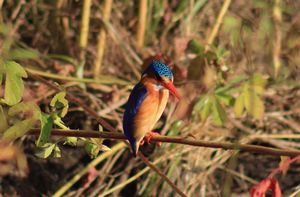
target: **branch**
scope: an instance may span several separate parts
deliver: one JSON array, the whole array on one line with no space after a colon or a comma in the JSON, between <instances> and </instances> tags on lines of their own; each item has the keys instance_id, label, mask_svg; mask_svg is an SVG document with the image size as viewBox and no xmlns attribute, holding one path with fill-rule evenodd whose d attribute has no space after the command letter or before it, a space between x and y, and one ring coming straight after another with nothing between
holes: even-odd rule
<instances>
[{"instance_id":1,"label":"branch","mask_svg":"<svg viewBox=\"0 0 300 197\"><path fill-rule=\"evenodd\" d=\"M286 150L275 148L266 147L257 145L251 145L235 143L221 142L214 142L199 140L188 139L179 137L175 137L165 136L160 135L158 136L154 136L151 140L155 142L160 142L173 143L187 145L200 147L215 148L219 148L227 150L239 150L245 152L250 152L270 155L281 156L288 156L292 157L300 155L300 151ZM127 139L125 135L121 133L113 132L103 132L88 130L67 130L69 131L58 129L52 129L52 135L60 136L73 137L99 138L108 139L123 140ZM32 135L39 135L40 129L31 129L27 134Z\"/></svg>"}]
</instances>

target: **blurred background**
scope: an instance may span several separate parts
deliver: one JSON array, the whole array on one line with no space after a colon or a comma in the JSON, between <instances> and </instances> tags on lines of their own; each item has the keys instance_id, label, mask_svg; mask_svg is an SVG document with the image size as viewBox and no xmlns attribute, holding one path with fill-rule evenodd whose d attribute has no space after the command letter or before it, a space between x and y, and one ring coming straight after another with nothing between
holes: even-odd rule
<instances>
[{"instance_id":1,"label":"blurred background","mask_svg":"<svg viewBox=\"0 0 300 197\"><path fill-rule=\"evenodd\" d=\"M122 119L125 105L133 85L137 83L143 69L155 55L162 54L162 60L172 68L175 78L175 83L183 97L178 103L172 96L165 111L156 127L158 132L164 135L218 142L244 143L293 150L299 150L300 115L300 0L254 0L250 1L212 0L126 0L122 1L104 0L59 0L55 1L39 0L0 0L0 46L1 62L17 63L29 74L23 85L22 100L33 102L46 117L53 117L53 110L62 110L54 105L55 99L61 102L67 114L55 113L59 120L53 123L53 128L91 130L99 130L99 123L76 102L60 100L63 96L57 96L57 91L32 76L38 76L53 84L59 84L60 89L69 93L82 101L113 127L122 133ZM104 196L174 196L178 195L163 179L138 159L133 159L130 149L116 141L52 137L40 147L36 137L23 135L8 151L13 157L1 156L0 191L4 196ZM148 143L140 149L170 180L188 196L249 196L250 188L266 177L285 158L252 153L195 147L177 144L163 143L160 148ZM277 177L285 196L300 196L300 164L293 164L285 175ZM6 103L0 111L7 111L13 104ZM1 97L7 94L2 83ZM33 127L45 126L41 123L35 123ZM11 160L6 158L12 158L16 160L9 166ZM15 120L11 119L9 124L13 125ZM12 92L20 90L11 87ZM7 146L0 144L5 151ZM18 71L11 69L13 74ZM5 88L9 87L6 80Z\"/></svg>"}]
</instances>

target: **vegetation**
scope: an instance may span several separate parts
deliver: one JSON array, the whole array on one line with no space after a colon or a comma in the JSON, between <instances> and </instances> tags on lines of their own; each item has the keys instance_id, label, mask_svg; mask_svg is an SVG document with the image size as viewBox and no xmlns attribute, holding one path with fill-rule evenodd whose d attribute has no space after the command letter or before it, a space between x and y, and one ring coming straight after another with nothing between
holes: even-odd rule
<instances>
[{"instance_id":1,"label":"vegetation","mask_svg":"<svg viewBox=\"0 0 300 197\"><path fill-rule=\"evenodd\" d=\"M110 0L98 1L85 0L81 1L62 0L52 1L0 1L0 134L0 168L1 194L20 196L221 196L262 196L269 194L276 196L300 196L299 166L300 154L299 136L300 128L300 55L299 14L300 2L284 0L221 1L195 0L184 1L168 0L114 1ZM158 54L172 68L175 78L175 83L183 97L178 103L172 97L156 129L163 136L154 136L153 143L143 145L137 159L133 158L122 134L122 117L128 96L133 86L140 79L140 74L151 58ZM156 147L154 142L164 142L161 147Z\"/></svg>"}]
</instances>

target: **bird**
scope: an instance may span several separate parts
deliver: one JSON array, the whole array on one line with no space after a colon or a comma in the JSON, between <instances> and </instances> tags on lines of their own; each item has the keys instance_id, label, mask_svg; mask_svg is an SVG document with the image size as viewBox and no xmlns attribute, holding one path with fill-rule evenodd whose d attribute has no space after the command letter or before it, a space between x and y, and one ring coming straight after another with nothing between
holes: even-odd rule
<instances>
[{"instance_id":1,"label":"bird","mask_svg":"<svg viewBox=\"0 0 300 197\"><path fill-rule=\"evenodd\" d=\"M180 95L173 83L174 79L173 73L169 67L160 60L156 59L152 59L146 67L146 68L142 73L140 81L135 85L130 94L126 105L123 117L123 130L126 137L130 144L134 157L136 157L138 153L140 145L143 144L146 134L148 134L147 142L149 143L150 139L157 133L153 132L152 131L156 123L160 118L165 108L168 101L169 96L169 92L179 99L180 99Z\"/></svg>"}]
</instances>

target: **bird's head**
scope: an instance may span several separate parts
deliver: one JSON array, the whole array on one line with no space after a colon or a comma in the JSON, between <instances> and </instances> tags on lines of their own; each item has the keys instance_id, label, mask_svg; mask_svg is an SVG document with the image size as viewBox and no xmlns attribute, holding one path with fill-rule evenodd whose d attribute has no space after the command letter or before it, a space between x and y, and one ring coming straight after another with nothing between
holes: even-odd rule
<instances>
[{"instance_id":1,"label":"bird's head","mask_svg":"<svg viewBox=\"0 0 300 197\"><path fill-rule=\"evenodd\" d=\"M171 69L165 64L158 60L153 60L148 66L142 74L142 79L145 78L152 78L156 80L159 85L161 85L167 89L175 96L179 99L180 99L180 95L177 90L173 83L174 78Z\"/></svg>"}]
</instances>

